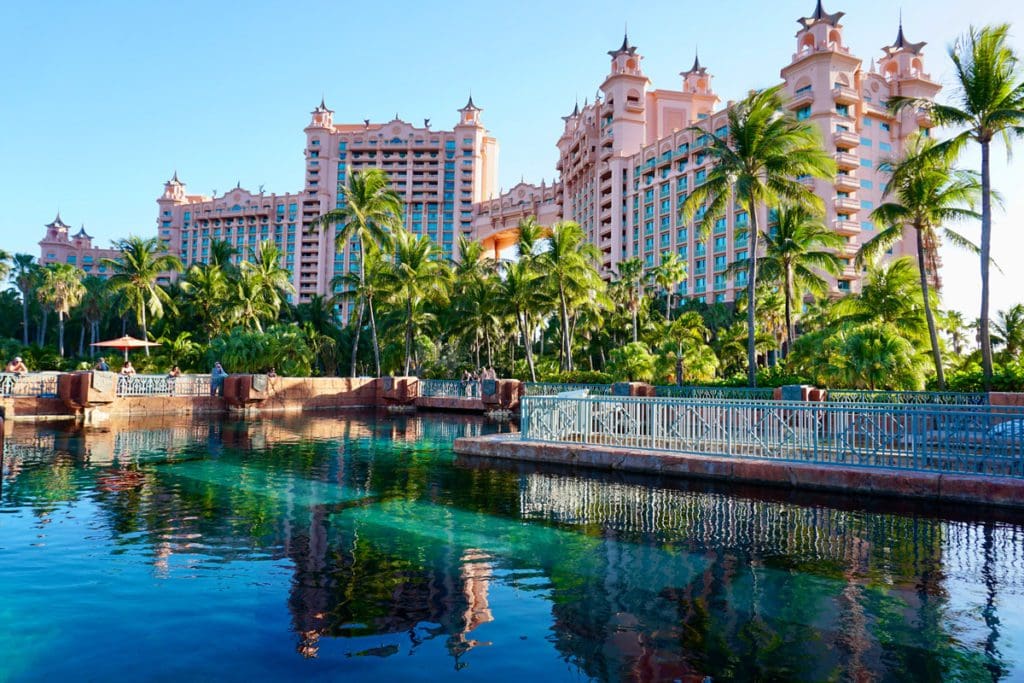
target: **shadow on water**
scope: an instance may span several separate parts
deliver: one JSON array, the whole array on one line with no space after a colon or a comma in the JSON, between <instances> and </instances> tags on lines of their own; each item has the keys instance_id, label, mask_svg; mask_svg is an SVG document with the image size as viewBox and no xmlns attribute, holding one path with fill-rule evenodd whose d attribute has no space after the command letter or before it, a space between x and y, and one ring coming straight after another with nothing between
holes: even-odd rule
<instances>
[{"instance_id":1,"label":"shadow on water","mask_svg":"<svg viewBox=\"0 0 1024 683\"><path fill-rule=\"evenodd\" d=\"M94 536L73 540L124 568L135 562L151 570L137 596L153 600L152 576L187 591L199 568L230 583L233 569L247 563L287 568L287 580L270 581L274 603L287 606L287 624L267 619L276 629L247 643L267 662L287 631L291 656L274 661L275 673L293 676L305 662L387 678L440 675L470 666L491 678L589 678L601 680L831 680L1009 680L1024 673L1020 643L1024 619L1014 599L1024 595L1024 516L1013 511L785 490L454 456L449 446L455 438L515 429L471 416L391 416L372 412L287 416L243 422L194 418L133 421L95 430L49 425L15 427L4 451L0 520L19 515L34 534L66 510L87 512ZM1 543L28 561L40 553L26 533ZM198 619L193 649L217 648ZM91 578L100 589L110 586L99 576Z\"/></svg>"}]
</instances>

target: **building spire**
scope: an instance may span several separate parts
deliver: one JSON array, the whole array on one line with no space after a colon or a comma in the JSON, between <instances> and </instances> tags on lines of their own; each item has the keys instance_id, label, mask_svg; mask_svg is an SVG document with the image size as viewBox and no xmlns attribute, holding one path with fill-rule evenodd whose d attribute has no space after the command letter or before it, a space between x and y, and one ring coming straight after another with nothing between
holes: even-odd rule
<instances>
[{"instance_id":1,"label":"building spire","mask_svg":"<svg viewBox=\"0 0 1024 683\"><path fill-rule=\"evenodd\" d=\"M616 50L609 51L608 54L613 58L623 54L635 55L637 47L629 45L628 32L624 32L624 35L622 45Z\"/></svg>"},{"instance_id":2,"label":"building spire","mask_svg":"<svg viewBox=\"0 0 1024 683\"><path fill-rule=\"evenodd\" d=\"M461 111L471 110L478 111L483 111L477 106L476 106L473 100L472 92L470 89L468 100L466 104Z\"/></svg>"},{"instance_id":3,"label":"building spire","mask_svg":"<svg viewBox=\"0 0 1024 683\"><path fill-rule=\"evenodd\" d=\"M920 54L921 50L927 43L923 42L913 43L906 39L904 33L902 23L902 10L900 10L899 15L898 33L893 44L885 50L890 53L905 49L915 54Z\"/></svg>"},{"instance_id":4,"label":"building spire","mask_svg":"<svg viewBox=\"0 0 1024 683\"><path fill-rule=\"evenodd\" d=\"M695 47L695 57L693 65L688 71L681 72L680 75L684 76L693 75L706 75L707 71L706 67L702 66L699 60L699 53Z\"/></svg>"},{"instance_id":5,"label":"building spire","mask_svg":"<svg viewBox=\"0 0 1024 683\"><path fill-rule=\"evenodd\" d=\"M817 23L822 22L826 23L832 26L837 26L838 22L845 14L844 12L829 13L824 9L822 0L817 0L815 8L810 17L803 17L797 20L805 29Z\"/></svg>"}]
</instances>

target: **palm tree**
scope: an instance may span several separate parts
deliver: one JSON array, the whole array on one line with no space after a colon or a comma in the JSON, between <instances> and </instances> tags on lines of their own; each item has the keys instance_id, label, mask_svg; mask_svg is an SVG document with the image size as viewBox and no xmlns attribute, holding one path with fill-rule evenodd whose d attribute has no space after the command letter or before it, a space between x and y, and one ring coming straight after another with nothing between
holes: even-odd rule
<instances>
[{"instance_id":1,"label":"palm tree","mask_svg":"<svg viewBox=\"0 0 1024 683\"><path fill-rule=\"evenodd\" d=\"M557 296L561 336L561 352L560 369L567 372L573 369L571 332L570 327L570 302L575 298L593 298L604 291L604 283L595 269L600 257L599 248L585 240L585 233L576 222L564 221L552 226L548 247L538 258L538 267Z\"/></svg>"},{"instance_id":2,"label":"palm tree","mask_svg":"<svg viewBox=\"0 0 1024 683\"><path fill-rule=\"evenodd\" d=\"M940 104L919 98L895 97L889 99L889 107L896 112L911 107L929 112L937 125L963 128L962 132L937 147L937 152L957 155L972 141L978 143L981 149L981 239L980 250L982 289L981 296L980 337L985 389L992 390L992 354L989 324L989 274L991 242L992 201L990 162L990 147L994 138L1001 136L1009 154L1012 135L1020 136L1024 131L1024 81L1018 57L1008 43L1009 24L1000 24L979 29L973 27L948 50L956 73L954 104Z\"/></svg>"},{"instance_id":3,"label":"palm tree","mask_svg":"<svg viewBox=\"0 0 1024 683\"><path fill-rule=\"evenodd\" d=\"M793 303L807 293L823 296L827 293L828 283L820 273L839 274L842 264L832 251L841 249L845 242L844 238L828 229L819 218L804 209L796 207L783 207L777 212L778 222L775 229L762 236L765 252L760 258L760 277L766 282L779 287L784 297L784 318L786 342L783 348L783 358L788 353L795 337L795 325L793 313ZM731 273L747 269L749 264L744 260L734 263L730 268Z\"/></svg>"},{"instance_id":4,"label":"palm tree","mask_svg":"<svg viewBox=\"0 0 1024 683\"><path fill-rule=\"evenodd\" d=\"M286 296L295 292L289 271L280 265L281 251L272 240L265 240L250 254L250 259L241 263L241 274L243 278L250 278L258 294L265 302L264 308L270 320L276 319Z\"/></svg>"},{"instance_id":5,"label":"palm tree","mask_svg":"<svg viewBox=\"0 0 1024 683\"><path fill-rule=\"evenodd\" d=\"M46 266L42 271L42 278L37 292L40 302L50 306L58 315L59 322L58 333L58 347L60 356L64 357L64 322L71 309L77 306L85 292L85 286L81 283L85 273L75 266L68 264L53 263Z\"/></svg>"},{"instance_id":6,"label":"palm tree","mask_svg":"<svg viewBox=\"0 0 1024 683\"><path fill-rule=\"evenodd\" d=\"M90 356L94 355L96 349L91 345L99 341L99 331L100 323L109 307L110 301L106 279L92 275L88 275L81 281L85 289L80 305L83 318L89 329L90 349Z\"/></svg>"},{"instance_id":7,"label":"palm tree","mask_svg":"<svg viewBox=\"0 0 1024 683\"><path fill-rule=\"evenodd\" d=\"M335 250L341 252L354 237L358 242L360 259L364 258L370 244L387 249L392 241L392 232L402 229L403 204L401 199L392 187L386 173L380 169L372 168L350 173L339 197L342 207L327 212L319 217L318 222L322 229L336 224ZM373 306L373 291L365 288L365 269L359 264L360 283L366 294L365 305L369 313L376 374L380 376L380 352ZM363 305L361 300L358 318L362 321Z\"/></svg>"},{"instance_id":8,"label":"palm tree","mask_svg":"<svg viewBox=\"0 0 1024 683\"><path fill-rule=\"evenodd\" d=\"M694 133L707 137L710 143L708 152L715 164L708 174L705 183L695 188L683 205L683 216L690 221L702 205L709 203L700 224L701 234L708 235L716 219L722 216L732 201L736 201L748 212L751 236L748 263L747 296L750 303L755 301L759 241L763 237L758 227L758 215L762 208L787 205L823 211L823 200L798 178L807 177L832 179L836 165L823 149L817 125L798 121L792 113L785 111L780 85L753 93L728 110L728 133L722 137L695 126ZM747 317L748 385L756 387L756 350L755 305L750 305Z\"/></svg>"},{"instance_id":9,"label":"palm tree","mask_svg":"<svg viewBox=\"0 0 1024 683\"><path fill-rule=\"evenodd\" d=\"M227 240L215 239L210 242L209 253L207 260L208 265L218 266L226 273L233 274L237 269L236 264L232 261L233 257L239 254L239 250L235 247Z\"/></svg>"},{"instance_id":10,"label":"palm tree","mask_svg":"<svg viewBox=\"0 0 1024 683\"><path fill-rule=\"evenodd\" d=\"M153 319L162 317L165 305L174 309L174 303L166 291L158 283L159 276L164 273L181 271L183 265L177 256L169 253L164 245L156 238L145 239L133 236L114 244L122 252L119 259L103 259L104 263L112 269L113 273L107 282L111 292L119 292L124 298L126 309L134 312L141 329L143 338L148 340L147 311ZM149 348L145 347L145 354L150 356Z\"/></svg>"},{"instance_id":11,"label":"palm tree","mask_svg":"<svg viewBox=\"0 0 1024 683\"><path fill-rule=\"evenodd\" d=\"M964 332L967 327L967 324L962 313L954 310L950 310L941 315L941 325L944 332L948 335L953 347L953 351L956 356L962 356L965 341Z\"/></svg>"},{"instance_id":12,"label":"palm tree","mask_svg":"<svg viewBox=\"0 0 1024 683\"><path fill-rule=\"evenodd\" d=\"M454 262L454 276L457 282L477 281L493 273L496 265L493 259L486 254L480 242L470 240L462 235L458 235L457 248L459 256L458 260Z\"/></svg>"},{"instance_id":13,"label":"palm tree","mask_svg":"<svg viewBox=\"0 0 1024 683\"><path fill-rule=\"evenodd\" d=\"M224 329L225 317L235 317L227 310L228 303L229 280L221 266L213 264L194 264L187 271L181 286L191 316L198 321L206 333L208 342L219 335Z\"/></svg>"},{"instance_id":14,"label":"palm tree","mask_svg":"<svg viewBox=\"0 0 1024 683\"><path fill-rule=\"evenodd\" d=\"M854 387L875 390L879 388L892 389L907 387L918 389L923 383L921 363L913 344L901 335L895 327L881 322L859 326L849 332L841 347L841 356L844 360L843 367L847 382Z\"/></svg>"},{"instance_id":15,"label":"palm tree","mask_svg":"<svg viewBox=\"0 0 1024 683\"><path fill-rule=\"evenodd\" d=\"M644 277L644 264L640 258L634 257L622 261L617 264L619 277L616 288L621 294L627 309L631 313L632 327L632 342L638 341L638 314L642 303L643 295L641 288Z\"/></svg>"},{"instance_id":16,"label":"palm tree","mask_svg":"<svg viewBox=\"0 0 1024 683\"><path fill-rule=\"evenodd\" d=\"M413 341L415 333L414 309L426 302L438 304L447 302L448 290L451 280L451 271L445 262L438 260L438 250L432 240L425 236L418 237L403 229L394 234L394 260L388 272L388 279L395 292L395 298L401 301L405 310L405 348L404 375L409 377L412 361Z\"/></svg>"},{"instance_id":17,"label":"palm tree","mask_svg":"<svg viewBox=\"0 0 1024 683\"><path fill-rule=\"evenodd\" d=\"M14 283L21 294L23 313L23 345L27 346L29 342L29 301L37 283L39 266L32 255L19 253L14 255L13 264Z\"/></svg>"},{"instance_id":18,"label":"palm tree","mask_svg":"<svg viewBox=\"0 0 1024 683\"><path fill-rule=\"evenodd\" d=\"M1004 346L1006 357L1011 360L1016 358L1024 347L1024 304L1019 303L1012 306L1006 311L999 311L997 318L992 325L995 334L992 338L993 343Z\"/></svg>"},{"instance_id":19,"label":"palm tree","mask_svg":"<svg viewBox=\"0 0 1024 683\"><path fill-rule=\"evenodd\" d=\"M664 335L675 347L675 381L678 386L683 385L684 362L688 352L695 347L706 347L707 330L700 314L693 311L686 311L677 320L666 325Z\"/></svg>"},{"instance_id":20,"label":"palm tree","mask_svg":"<svg viewBox=\"0 0 1024 683\"><path fill-rule=\"evenodd\" d=\"M859 295L844 298L835 303L836 318L834 323L850 327L879 322L891 325L904 337L913 342L923 344L928 335L927 326L925 321L917 271L911 259L903 257L884 263L870 264Z\"/></svg>"},{"instance_id":21,"label":"palm tree","mask_svg":"<svg viewBox=\"0 0 1024 683\"><path fill-rule=\"evenodd\" d=\"M897 161L882 163L880 169L891 174L883 195L889 199L871 213L872 220L886 228L860 248L857 259L858 263L875 258L901 239L906 226L914 230L916 237L917 265L938 389L945 390L945 380L935 318L930 304L929 273L937 273L936 254L939 241L938 228L945 223L979 217L972 208L981 189L976 175L952 169L949 157L933 154L934 142L924 136L916 136L909 141L905 156ZM977 247L961 235L947 228L942 231L951 243L976 251Z\"/></svg>"},{"instance_id":22,"label":"palm tree","mask_svg":"<svg viewBox=\"0 0 1024 683\"><path fill-rule=\"evenodd\" d=\"M12 255L0 248L0 281L6 280L11 271L11 265Z\"/></svg>"},{"instance_id":23,"label":"palm tree","mask_svg":"<svg viewBox=\"0 0 1024 683\"><path fill-rule=\"evenodd\" d=\"M686 262L682 261L675 252L664 252L661 257L661 262L653 271L653 277L655 284L663 289L666 294L666 321L672 321L672 312L673 290L687 278Z\"/></svg>"},{"instance_id":24,"label":"palm tree","mask_svg":"<svg viewBox=\"0 0 1024 683\"><path fill-rule=\"evenodd\" d=\"M350 362L350 376L356 376L359 344L367 302L383 296L385 292L383 281L389 266L378 248L371 243L361 257L361 266L358 272L350 272L333 276L330 285L333 291L339 292L334 297L342 302L348 299L355 299L357 303L357 315L348 321L353 326L354 334Z\"/></svg>"},{"instance_id":25,"label":"palm tree","mask_svg":"<svg viewBox=\"0 0 1024 683\"><path fill-rule=\"evenodd\" d=\"M532 382L536 382L536 370L532 350L533 332L532 321L534 313L543 306L544 294L539 282L540 276L527 261L521 259L507 267L501 285L501 298L510 308L518 327L519 333L523 340L525 355Z\"/></svg>"}]
</instances>

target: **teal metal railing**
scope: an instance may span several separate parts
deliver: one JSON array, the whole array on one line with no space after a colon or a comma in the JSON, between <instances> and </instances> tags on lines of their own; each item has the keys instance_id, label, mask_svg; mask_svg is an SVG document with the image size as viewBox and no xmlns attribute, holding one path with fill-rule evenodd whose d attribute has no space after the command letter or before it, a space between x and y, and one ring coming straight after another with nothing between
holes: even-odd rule
<instances>
[{"instance_id":1,"label":"teal metal railing","mask_svg":"<svg viewBox=\"0 0 1024 683\"><path fill-rule=\"evenodd\" d=\"M480 388L481 384L480 380L453 380L425 379L420 381L420 395L424 397L467 398L479 399L481 395Z\"/></svg>"},{"instance_id":2,"label":"teal metal railing","mask_svg":"<svg viewBox=\"0 0 1024 683\"><path fill-rule=\"evenodd\" d=\"M752 457L816 463L1014 477L1024 477L1024 408L981 405L879 404L659 398L526 396L521 403L521 431L526 440L573 443L718 456Z\"/></svg>"}]
</instances>

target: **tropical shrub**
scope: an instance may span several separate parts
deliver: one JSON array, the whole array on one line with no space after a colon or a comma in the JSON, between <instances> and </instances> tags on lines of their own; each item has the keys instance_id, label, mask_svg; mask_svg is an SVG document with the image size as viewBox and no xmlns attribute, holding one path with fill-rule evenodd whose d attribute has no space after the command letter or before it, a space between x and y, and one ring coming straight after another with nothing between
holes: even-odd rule
<instances>
[{"instance_id":1,"label":"tropical shrub","mask_svg":"<svg viewBox=\"0 0 1024 683\"><path fill-rule=\"evenodd\" d=\"M641 342L631 342L622 347L614 349L609 353L608 371L616 381L638 381L649 382L653 381L655 374L655 357L651 354L646 345Z\"/></svg>"}]
</instances>

